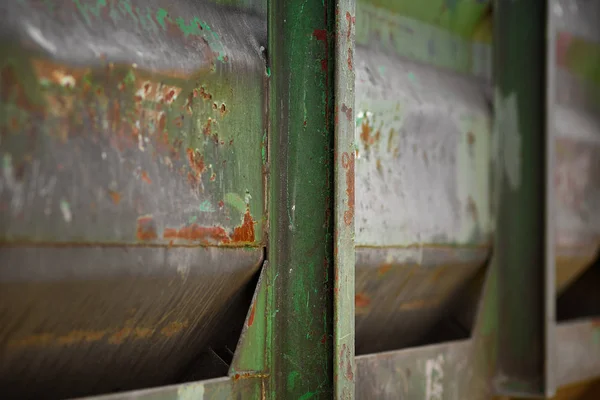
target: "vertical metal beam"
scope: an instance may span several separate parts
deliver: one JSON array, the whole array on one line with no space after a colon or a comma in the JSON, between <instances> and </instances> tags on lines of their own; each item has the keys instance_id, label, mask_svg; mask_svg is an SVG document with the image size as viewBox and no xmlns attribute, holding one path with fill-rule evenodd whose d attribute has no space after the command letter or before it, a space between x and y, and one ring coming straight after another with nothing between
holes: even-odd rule
<instances>
[{"instance_id":1,"label":"vertical metal beam","mask_svg":"<svg viewBox=\"0 0 600 400\"><path fill-rule=\"evenodd\" d=\"M495 4L494 15L495 41L494 45L495 111L497 169L495 194L497 202L496 227L493 267L497 268L498 302L498 325L496 369L494 383L498 394L521 396L542 396L553 393L548 371L550 339L554 323L554 297L552 224L547 223L549 180L548 155L550 148L545 131L546 119L546 46L547 12L546 1L520 0L507 2L497 0Z\"/></svg>"},{"instance_id":2,"label":"vertical metal beam","mask_svg":"<svg viewBox=\"0 0 600 400\"><path fill-rule=\"evenodd\" d=\"M355 309L355 288L354 271L355 261L354 238L354 222L355 208L354 203L355 161L354 130L355 77L353 69L353 62L355 27L355 7L354 0L337 0L335 14L335 77L334 81L335 115L335 138L334 142L335 152L334 163L335 185L335 206L334 293L334 394L336 399L354 399L355 353Z\"/></svg>"},{"instance_id":3,"label":"vertical metal beam","mask_svg":"<svg viewBox=\"0 0 600 400\"><path fill-rule=\"evenodd\" d=\"M269 321L266 353L269 372L266 393L266 398L289 399L327 398L333 396L334 293L334 123L334 42L335 10L333 2L318 0L273 0L269 3L268 26L268 48L270 69L269 146L270 173L269 182L269 215L270 231L268 253L269 267L267 271Z\"/></svg>"}]
</instances>

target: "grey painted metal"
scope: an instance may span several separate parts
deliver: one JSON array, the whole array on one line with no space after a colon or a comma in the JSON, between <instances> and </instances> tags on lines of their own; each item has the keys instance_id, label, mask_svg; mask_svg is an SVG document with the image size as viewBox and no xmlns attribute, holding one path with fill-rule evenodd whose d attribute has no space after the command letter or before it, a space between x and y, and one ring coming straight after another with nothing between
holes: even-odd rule
<instances>
[{"instance_id":1,"label":"grey painted metal","mask_svg":"<svg viewBox=\"0 0 600 400\"><path fill-rule=\"evenodd\" d=\"M575 321L558 324L555 334L555 338L556 360L554 373L557 387L560 387L575 383L596 379L600 377L600 324L597 319Z\"/></svg>"},{"instance_id":2,"label":"grey painted metal","mask_svg":"<svg viewBox=\"0 0 600 400\"><path fill-rule=\"evenodd\" d=\"M39 398L42 394L61 397L167 384L181 377L207 344L218 347L219 339L225 339L241 327L243 319L233 319L239 326L232 325L232 313L246 304L236 297L260 266L263 250L203 248L38 248L17 248L3 248L0 253L0 263L3 267L19 265L24 268L2 268L0 298L2 356L0 360L0 387L7 398Z\"/></svg>"},{"instance_id":3,"label":"grey painted metal","mask_svg":"<svg viewBox=\"0 0 600 400\"><path fill-rule=\"evenodd\" d=\"M265 60L260 47L266 41L266 18L243 9L190 0L161 0L117 2L4 1L0 7L0 71L0 155L0 391L5 398L52 398L100 393L171 383L183 378L205 348L238 335L248 303L240 297L263 260L265 210L263 162Z\"/></svg>"},{"instance_id":4,"label":"grey painted metal","mask_svg":"<svg viewBox=\"0 0 600 400\"><path fill-rule=\"evenodd\" d=\"M465 392L461 390L460 381L467 375L475 378L477 373L468 363L468 354L471 348L470 341L467 340L370 355L357 356L357 374L356 399L412 399L435 400L459 400L470 398Z\"/></svg>"},{"instance_id":5,"label":"grey painted metal","mask_svg":"<svg viewBox=\"0 0 600 400\"><path fill-rule=\"evenodd\" d=\"M472 340L464 340L357 357L357 386L356 390L358 399L413 399L436 400L489 399L493 394L486 381L490 378L484 374L489 371L472 361L482 356ZM553 365L557 386L561 387L593 379L600 377L600 325L593 319L557 324L555 345L559 362Z\"/></svg>"},{"instance_id":6,"label":"grey painted metal","mask_svg":"<svg viewBox=\"0 0 600 400\"><path fill-rule=\"evenodd\" d=\"M355 53L356 85L356 232L357 260L356 268L357 352L364 353L414 344L449 307L458 290L484 264L490 248L491 220L489 198L489 176L490 116L484 90L485 83L469 77L423 65L374 49L358 46Z\"/></svg>"}]
</instances>

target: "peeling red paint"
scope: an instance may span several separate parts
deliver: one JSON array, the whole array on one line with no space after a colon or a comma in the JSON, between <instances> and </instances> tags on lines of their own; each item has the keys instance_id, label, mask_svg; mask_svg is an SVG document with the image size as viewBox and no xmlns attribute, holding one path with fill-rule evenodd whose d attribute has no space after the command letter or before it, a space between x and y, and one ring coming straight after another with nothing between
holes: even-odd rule
<instances>
[{"instance_id":1,"label":"peeling red paint","mask_svg":"<svg viewBox=\"0 0 600 400\"><path fill-rule=\"evenodd\" d=\"M355 191L354 193L355 185L355 160L353 151L350 154L345 151L342 155L342 166L346 171L346 184L347 204L348 208L344 214L344 221L347 226L352 224L354 218L355 206Z\"/></svg>"},{"instance_id":2,"label":"peeling red paint","mask_svg":"<svg viewBox=\"0 0 600 400\"><path fill-rule=\"evenodd\" d=\"M147 241L157 239L156 227L152 216L144 216L137 219L137 224L136 235L138 240L143 241Z\"/></svg>"}]
</instances>

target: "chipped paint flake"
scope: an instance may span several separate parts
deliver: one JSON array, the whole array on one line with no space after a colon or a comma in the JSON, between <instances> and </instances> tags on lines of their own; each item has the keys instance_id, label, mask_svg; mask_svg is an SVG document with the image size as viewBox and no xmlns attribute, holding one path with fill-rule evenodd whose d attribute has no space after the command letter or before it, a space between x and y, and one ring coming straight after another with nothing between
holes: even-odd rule
<instances>
[{"instance_id":1,"label":"chipped paint flake","mask_svg":"<svg viewBox=\"0 0 600 400\"><path fill-rule=\"evenodd\" d=\"M69 202L64 199L61 199L60 204L60 208L64 218L65 222L70 223L72 220L72 215Z\"/></svg>"}]
</instances>

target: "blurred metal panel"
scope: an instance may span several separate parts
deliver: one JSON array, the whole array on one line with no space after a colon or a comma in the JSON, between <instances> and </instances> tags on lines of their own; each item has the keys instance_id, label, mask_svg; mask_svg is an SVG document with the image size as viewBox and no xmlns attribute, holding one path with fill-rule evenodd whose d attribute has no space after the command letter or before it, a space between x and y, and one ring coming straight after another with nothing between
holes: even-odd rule
<instances>
[{"instance_id":1,"label":"blurred metal panel","mask_svg":"<svg viewBox=\"0 0 600 400\"><path fill-rule=\"evenodd\" d=\"M485 83L472 78L420 64L359 45L356 50L357 91L356 108L356 234L357 258L356 270L357 352L364 353L413 344L448 310L458 290L483 264L489 254L491 227L489 192L490 117L484 89Z\"/></svg>"}]
</instances>

